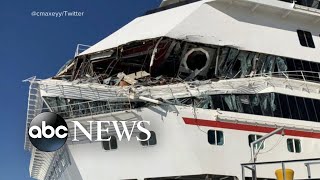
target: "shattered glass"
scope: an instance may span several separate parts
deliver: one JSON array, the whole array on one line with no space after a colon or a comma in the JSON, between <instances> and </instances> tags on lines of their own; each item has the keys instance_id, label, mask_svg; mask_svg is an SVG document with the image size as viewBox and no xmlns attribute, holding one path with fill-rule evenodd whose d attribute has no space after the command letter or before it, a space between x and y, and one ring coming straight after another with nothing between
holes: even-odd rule
<instances>
[{"instance_id":1,"label":"shattered glass","mask_svg":"<svg viewBox=\"0 0 320 180\"><path fill-rule=\"evenodd\" d=\"M238 57L238 60L242 61L241 62L241 77L245 77L247 75L251 72L252 64L252 59L250 59L249 52L245 51L241 51ZM252 52L251 54L253 54Z\"/></svg>"},{"instance_id":2,"label":"shattered glass","mask_svg":"<svg viewBox=\"0 0 320 180\"><path fill-rule=\"evenodd\" d=\"M262 73L265 73L272 74L270 73L274 72L275 56L269 56L271 55L267 56L266 61L265 61L263 66Z\"/></svg>"},{"instance_id":3,"label":"shattered glass","mask_svg":"<svg viewBox=\"0 0 320 180\"><path fill-rule=\"evenodd\" d=\"M231 48L221 70L221 76L224 77L231 77L232 75L232 69L233 65L235 62L237 56L239 52L239 50L237 49L232 48L232 50Z\"/></svg>"}]
</instances>

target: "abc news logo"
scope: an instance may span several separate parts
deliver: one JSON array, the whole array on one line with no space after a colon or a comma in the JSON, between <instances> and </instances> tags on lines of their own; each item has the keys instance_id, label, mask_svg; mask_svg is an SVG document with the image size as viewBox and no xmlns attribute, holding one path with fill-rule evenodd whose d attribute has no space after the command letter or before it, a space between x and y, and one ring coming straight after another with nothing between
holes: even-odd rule
<instances>
[{"instance_id":1,"label":"abc news logo","mask_svg":"<svg viewBox=\"0 0 320 180\"><path fill-rule=\"evenodd\" d=\"M68 127L66 121L62 117L57 114L50 112L46 112L38 115L31 121L28 133L30 141L38 150L46 152L52 152L57 150L61 148L66 142L68 138ZM77 121L72 121L74 130L73 139L72 141L79 141L77 138L77 132L78 128L90 141L93 141L92 127L93 123L97 123L97 139L94 141L110 141L110 138L105 140L102 136L102 132L108 133L108 128L102 129L103 125L110 125L112 124L116 132L117 136L120 141L126 136L127 140L130 141L134 128L137 127L137 129L147 135L147 139L140 139L137 135L136 139L139 141L147 141L150 139L151 135L150 131L143 127L142 123L150 124L150 121L132 121L133 125L132 129L130 130L127 128L126 121L120 121L123 129L121 133L118 121L87 121L90 125L90 129L88 130L84 127Z\"/></svg>"}]
</instances>

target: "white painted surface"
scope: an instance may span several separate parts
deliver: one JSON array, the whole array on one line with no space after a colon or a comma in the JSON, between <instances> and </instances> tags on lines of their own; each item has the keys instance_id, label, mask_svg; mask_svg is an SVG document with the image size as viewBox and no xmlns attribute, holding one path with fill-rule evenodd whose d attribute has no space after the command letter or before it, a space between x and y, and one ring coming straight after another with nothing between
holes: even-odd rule
<instances>
[{"instance_id":1,"label":"white painted surface","mask_svg":"<svg viewBox=\"0 0 320 180\"><path fill-rule=\"evenodd\" d=\"M149 129L156 132L157 138L157 145L150 147L143 147L136 140L118 142L118 149L110 151L104 151L100 143L91 143L85 144L69 145L71 153L79 170L83 180L122 179L160 177L200 174L211 174L232 175L240 178L241 174L240 163L246 163L250 161L250 149L248 143L248 134L257 134L264 135L264 133L257 133L244 131L196 126L192 125L186 125L181 117L194 117L193 112L193 108L181 107L177 107L179 113L175 112L169 112L164 108L154 107L133 111L140 118L151 121ZM292 137L276 135L265 141L265 147L258 156L258 162L267 161L313 158L319 157L320 147L319 139L293 137L301 140L302 148L302 153L291 153L287 151L286 139ZM226 115L236 118L243 118L256 119L263 118L264 121L284 122L289 123L295 122L300 124L311 125L319 128L320 124L303 121L296 121L277 118L257 116L245 114L222 112L222 115ZM210 128L224 131L225 144L222 146L214 146L209 144L207 138L207 132ZM278 164L258 167L258 177L274 178L274 171L282 166ZM293 168L295 172L295 178L307 178L306 169L303 164L289 164L287 168ZM196 109L197 118L202 119L215 120L216 111L210 110ZM314 170L320 166L314 166L312 173L314 178L320 178L320 172ZM112 117L106 116L104 120L108 119L112 120ZM274 146L279 141L278 145Z\"/></svg>"},{"instance_id":2,"label":"white painted surface","mask_svg":"<svg viewBox=\"0 0 320 180\"><path fill-rule=\"evenodd\" d=\"M268 3L257 1L261 5L253 10L254 1L234 1L231 3L227 0L208 1L210 0L193 3L153 14L137 18L130 23L108 37L99 42L81 54L82 55L109 49L134 41L160 37L164 36L194 42L199 42L208 44L233 46L245 50L260 52L282 56L319 62L320 49L320 40L318 36L320 33L320 28L319 23L314 23L319 16L290 7L290 3L281 2L276 0L268 0ZM299 29L306 30L312 33L316 48L307 48L300 45L296 30ZM288 11L292 12L286 17L281 17ZM278 6L272 5L273 3Z\"/></svg>"}]
</instances>

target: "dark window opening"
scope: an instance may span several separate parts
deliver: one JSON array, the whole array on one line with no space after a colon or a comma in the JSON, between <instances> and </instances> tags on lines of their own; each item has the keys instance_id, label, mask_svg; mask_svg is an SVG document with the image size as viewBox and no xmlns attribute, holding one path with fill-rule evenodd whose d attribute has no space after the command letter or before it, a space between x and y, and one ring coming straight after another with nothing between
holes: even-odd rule
<instances>
[{"instance_id":1,"label":"dark window opening","mask_svg":"<svg viewBox=\"0 0 320 180\"><path fill-rule=\"evenodd\" d=\"M291 117L293 119L301 119L300 116L299 111L296 100L296 97L292 96L287 96L288 102L289 102L289 106L288 109L290 109Z\"/></svg>"},{"instance_id":2,"label":"dark window opening","mask_svg":"<svg viewBox=\"0 0 320 180\"><path fill-rule=\"evenodd\" d=\"M203 68L206 64L207 60L207 58L206 54L200 51L196 51L196 52L191 53L188 57L186 62L189 69L194 71L194 70L198 69L199 70Z\"/></svg>"},{"instance_id":3,"label":"dark window opening","mask_svg":"<svg viewBox=\"0 0 320 180\"><path fill-rule=\"evenodd\" d=\"M260 135L252 134L248 136L249 147L250 146L251 148L251 143L263 137ZM255 149L258 149L261 145L261 149L264 149L264 142L260 142L256 144L255 145Z\"/></svg>"},{"instance_id":4,"label":"dark window opening","mask_svg":"<svg viewBox=\"0 0 320 180\"><path fill-rule=\"evenodd\" d=\"M305 47L315 48L315 46L312 36L311 32L301 30L297 30L299 40L301 45Z\"/></svg>"},{"instance_id":5,"label":"dark window opening","mask_svg":"<svg viewBox=\"0 0 320 180\"><path fill-rule=\"evenodd\" d=\"M301 153L301 141L298 139L287 139L287 147L289 152L296 153Z\"/></svg>"},{"instance_id":6,"label":"dark window opening","mask_svg":"<svg viewBox=\"0 0 320 180\"><path fill-rule=\"evenodd\" d=\"M147 141L140 141L141 145L144 146L152 146L157 144L157 142L156 135L154 131L150 131L151 136L150 137ZM139 139L141 139L142 140L147 139L147 134L142 132L139 134Z\"/></svg>"},{"instance_id":7,"label":"dark window opening","mask_svg":"<svg viewBox=\"0 0 320 180\"><path fill-rule=\"evenodd\" d=\"M217 95L212 95L211 97L212 109L219 109L224 111L228 111L242 113L275 117L294 119L301 120L316 122L320 122L320 111L317 111L317 107L320 107L320 100L300 97L293 96L276 93L262 93L260 94L237 94L229 95L231 94Z\"/></svg>"},{"instance_id":8,"label":"dark window opening","mask_svg":"<svg viewBox=\"0 0 320 180\"><path fill-rule=\"evenodd\" d=\"M301 120L309 120L308 112L307 109L311 107L306 107L306 105L304 101L304 98L300 97L296 97L298 108L300 115Z\"/></svg>"},{"instance_id":9,"label":"dark window opening","mask_svg":"<svg viewBox=\"0 0 320 180\"><path fill-rule=\"evenodd\" d=\"M217 145L220 146L224 145L224 135L222 131L210 130L209 130L207 134L208 136L208 140L209 144L213 145Z\"/></svg>"},{"instance_id":10,"label":"dark window opening","mask_svg":"<svg viewBox=\"0 0 320 180\"><path fill-rule=\"evenodd\" d=\"M104 150L110 150L117 149L118 145L117 147L117 140L115 136L105 136L107 137L103 137L103 139L107 139L110 138L110 141L103 141L102 144Z\"/></svg>"}]
</instances>

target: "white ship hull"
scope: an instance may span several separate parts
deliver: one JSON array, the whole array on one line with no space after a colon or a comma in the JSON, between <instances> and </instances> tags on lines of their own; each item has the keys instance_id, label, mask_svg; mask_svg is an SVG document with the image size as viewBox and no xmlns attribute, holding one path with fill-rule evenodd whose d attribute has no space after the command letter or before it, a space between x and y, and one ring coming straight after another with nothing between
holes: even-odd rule
<instances>
[{"instance_id":1,"label":"white ship hull","mask_svg":"<svg viewBox=\"0 0 320 180\"><path fill-rule=\"evenodd\" d=\"M50 111L59 114L65 118L70 128L72 120L88 125L88 121L150 121L150 125L145 124L146 128L155 133L156 144L144 146L134 138L130 141L125 140L117 141L117 146L107 151L102 142L89 141L83 133L80 142L71 141L74 130L69 131L69 138L64 148L56 152L49 153L41 152L32 146L26 133L25 148L31 152L30 171L31 177L42 180L64 180L175 179L200 179L213 180L251 178L255 166L243 164L250 163L273 162L256 166L257 179L275 179L275 170L285 168L294 170L294 179L320 178L320 159L315 160L320 157L320 73L319 52L320 10L312 6L273 0L205 0L194 2L188 1L181 5L177 0L168 0L162 2L163 7L136 19L113 34L82 52L76 52L76 57L65 65L54 78L45 80L29 79L31 84L30 88L26 131L34 117L44 111ZM269 135L256 155L249 144ZM276 134L268 134L279 129L283 132ZM272 161L286 161L286 164ZM307 162L287 162L303 160Z\"/></svg>"},{"instance_id":2,"label":"white ship hull","mask_svg":"<svg viewBox=\"0 0 320 180\"><path fill-rule=\"evenodd\" d=\"M100 115L87 120L111 120L115 119L120 120L148 120L152 124L147 128L157 133L157 146L144 147L136 140L118 142L118 149L109 151L103 150L101 142L95 142L83 144L69 144L70 157L74 160L74 164L68 168L62 175L62 179L75 179L77 172L80 172L81 179L94 179L98 180L107 179L135 179L175 177L206 174L213 175L233 176L241 179L241 169L240 164L250 162L251 154L248 142L248 135L253 134L266 135L253 129L249 131L243 130L237 130L228 128L210 127L203 125L194 125L188 124L182 119L185 117L196 119L194 121L200 124L205 120L216 122L236 124L237 128L241 129L242 125L241 119L245 118L252 119L260 119L267 123L273 124L276 118L267 118L260 116L246 117L237 113L222 112L218 113L214 110L208 110L198 109L194 112L193 107L155 107L145 108L128 112L120 112L113 115ZM272 161L272 160L311 159L319 156L320 148L320 144L319 139L307 137L298 137L301 141L303 149L301 154L290 153L287 149L286 138L297 138L297 136L283 136L278 134L265 141L265 148L260 152L257 162ZM208 143L207 131L211 129L224 131L224 145L220 146L212 145ZM257 168L258 177L261 177L273 179L275 170L281 168L280 164L274 165L265 165ZM306 178L307 170L303 163L287 164L287 167L295 170L295 178L300 179ZM217 114L222 117L227 117L239 119L238 121L230 121L224 120L216 121ZM314 123L300 123L300 126L314 126ZM314 171L313 176L320 177L320 171ZM290 123L290 120L281 119L282 123ZM257 128L264 126L258 125L250 125ZM318 164L312 167L316 169L320 167ZM247 175L251 175L248 170Z\"/></svg>"}]
</instances>

